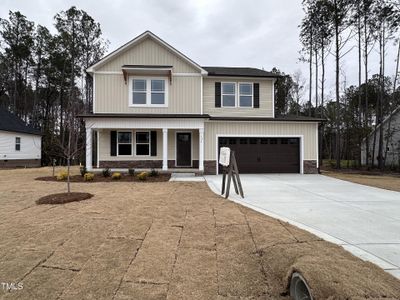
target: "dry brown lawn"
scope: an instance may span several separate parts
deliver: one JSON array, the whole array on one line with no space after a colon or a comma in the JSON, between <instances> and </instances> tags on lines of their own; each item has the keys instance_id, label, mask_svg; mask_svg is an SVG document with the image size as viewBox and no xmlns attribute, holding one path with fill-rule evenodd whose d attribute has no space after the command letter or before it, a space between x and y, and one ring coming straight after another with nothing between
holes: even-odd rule
<instances>
[{"instance_id":1,"label":"dry brown lawn","mask_svg":"<svg viewBox=\"0 0 400 300\"><path fill-rule=\"evenodd\" d=\"M374 265L359 260L338 246L322 241L309 233L226 200L212 193L204 183L161 182L157 183L114 182L106 183L72 183L72 190L95 194L93 198L84 201L57 205L36 205L35 200L47 194L63 192L66 183L34 181L34 177L50 175L50 168L21 170L0 170L0 283L23 283L23 289L7 292L0 286L0 299L233 299L287 299L288 279L293 271L298 271L306 278L316 299L344 299L383 298L400 299L400 282Z\"/></svg>"},{"instance_id":2,"label":"dry brown lawn","mask_svg":"<svg viewBox=\"0 0 400 300\"><path fill-rule=\"evenodd\" d=\"M354 173L350 173L330 171L323 171L322 174L339 179L348 181L369 186L400 192L400 176L386 175L370 175Z\"/></svg>"}]
</instances>

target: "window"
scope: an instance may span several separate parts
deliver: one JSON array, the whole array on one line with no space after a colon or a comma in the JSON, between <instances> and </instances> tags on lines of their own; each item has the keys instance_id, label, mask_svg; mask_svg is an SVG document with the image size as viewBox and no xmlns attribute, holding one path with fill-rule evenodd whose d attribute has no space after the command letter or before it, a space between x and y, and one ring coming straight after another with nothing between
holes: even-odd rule
<instances>
[{"instance_id":1,"label":"window","mask_svg":"<svg viewBox=\"0 0 400 300\"><path fill-rule=\"evenodd\" d=\"M163 80L151 80L151 104L165 104L165 81Z\"/></svg>"},{"instance_id":2,"label":"window","mask_svg":"<svg viewBox=\"0 0 400 300\"><path fill-rule=\"evenodd\" d=\"M225 138L220 138L220 144L222 145L226 145L228 142L229 141Z\"/></svg>"},{"instance_id":3,"label":"window","mask_svg":"<svg viewBox=\"0 0 400 300\"><path fill-rule=\"evenodd\" d=\"M250 138L250 144L257 144L257 140L259 139L255 138Z\"/></svg>"},{"instance_id":4,"label":"window","mask_svg":"<svg viewBox=\"0 0 400 300\"><path fill-rule=\"evenodd\" d=\"M141 156L149 156L150 154L150 133L148 132L136 132L136 155Z\"/></svg>"},{"instance_id":5,"label":"window","mask_svg":"<svg viewBox=\"0 0 400 300\"><path fill-rule=\"evenodd\" d=\"M240 83L239 86L239 106L242 107L253 107L253 84L251 83Z\"/></svg>"},{"instance_id":6,"label":"window","mask_svg":"<svg viewBox=\"0 0 400 300\"><path fill-rule=\"evenodd\" d=\"M154 78L135 78L131 80L131 87L130 106L167 106L167 88L166 79Z\"/></svg>"},{"instance_id":7,"label":"window","mask_svg":"<svg viewBox=\"0 0 400 300\"><path fill-rule=\"evenodd\" d=\"M146 80L140 79L134 79L133 82L133 87L132 104L146 104L146 95L147 91L146 84L147 83Z\"/></svg>"},{"instance_id":8,"label":"window","mask_svg":"<svg viewBox=\"0 0 400 300\"><path fill-rule=\"evenodd\" d=\"M235 107L236 105L236 87L235 83L222 83L222 106L225 107Z\"/></svg>"},{"instance_id":9,"label":"window","mask_svg":"<svg viewBox=\"0 0 400 300\"><path fill-rule=\"evenodd\" d=\"M132 133L130 132L118 132L118 155L132 155Z\"/></svg>"},{"instance_id":10,"label":"window","mask_svg":"<svg viewBox=\"0 0 400 300\"><path fill-rule=\"evenodd\" d=\"M20 151L21 149L21 139L20 137L16 137L15 140L15 149L16 151Z\"/></svg>"}]
</instances>

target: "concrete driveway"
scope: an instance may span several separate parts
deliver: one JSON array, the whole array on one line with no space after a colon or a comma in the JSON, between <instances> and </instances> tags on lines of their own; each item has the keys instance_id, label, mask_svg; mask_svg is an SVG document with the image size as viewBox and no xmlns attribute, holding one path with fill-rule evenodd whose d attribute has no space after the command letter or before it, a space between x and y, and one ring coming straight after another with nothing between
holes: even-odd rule
<instances>
[{"instance_id":1,"label":"concrete driveway","mask_svg":"<svg viewBox=\"0 0 400 300\"><path fill-rule=\"evenodd\" d=\"M283 220L315 234L326 240L342 245L346 249L362 259L370 261L378 265L400 279L400 193L366 186L344 181L321 175L275 174L247 174L241 176L242 183L245 195L244 199L237 196L232 187L230 198L232 200L270 216ZM213 175L205 176L207 183L214 192L220 193L222 176Z\"/></svg>"}]
</instances>

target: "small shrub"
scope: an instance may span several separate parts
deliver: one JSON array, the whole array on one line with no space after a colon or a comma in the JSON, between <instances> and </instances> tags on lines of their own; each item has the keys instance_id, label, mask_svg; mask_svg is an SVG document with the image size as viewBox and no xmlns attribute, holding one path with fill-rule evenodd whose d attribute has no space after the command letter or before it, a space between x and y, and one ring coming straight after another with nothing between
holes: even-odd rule
<instances>
[{"instance_id":1,"label":"small shrub","mask_svg":"<svg viewBox=\"0 0 400 300\"><path fill-rule=\"evenodd\" d=\"M111 176L111 172L109 168L104 168L106 169L103 169L102 173L104 177L110 177Z\"/></svg>"},{"instance_id":2,"label":"small shrub","mask_svg":"<svg viewBox=\"0 0 400 300\"><path fill-rule=\"evenodd\" d=\"M60 181L65 180L66 180L68 176L68 172L65 170L60 171L57 175L56 178L56 179Z\"/></svg>"},{"instance_id":3,"label":"small shrub","mask_svg":"<svg viewBox=\"0 0 400 300\"><path fill-rule=\"evenodd\" d=\"M81 166L80 169L80 173L83 178L84 176L87 172L87 170L85 166Z\"/></svg>"},{"instance_id":4,"label":"small shrub","mask_svg":"<svg viewBox=\"0 0 400 300\"><path fill-rule=\"evenodd\" d=\"M84 176L84 180L87 181L93 181L94 179L94 174L92 173L85 173Z\"/></svg>"},{"instance_id":5,"label":"small shrub","mask_svg":"<svg viewBox=\"0 0 400 300\"><path fill-rule=\"evenodd\" d=\"M121 177L121 173L117 172L114 172L111 177L113 180L120 180L122 176Z\"/></svg>"},{"instance_id":6,"label":"small shrub","mask_svg":"<svg viewBox=\"0 0 400 300\"><path fill-rule=\"evenodd\" d=\"M135 174L135 169L131 168L130 169L129 167L128 172L130 176L134 176Z\"/></svg>"},{"instance_id":7,"label":"small shrub","mask_svg":"<svg viewBox=\"0 0 400 300\"><path fill-rule=\"evenodd\" d=\"M159 174L159 172L154 169L152 169L149 175L151 177L157 177Z\"/></svg>"},{"instance_id":8,"label":"small shrub","mask_svg":"<svg viewBox=\"0 0 400 300\"><path fill-rule=\"evenodd\" d=\"M137 178L141 181L143 181L147 180L147 178L149 175L149 173L147 172L142 172L138 174Z\"/></svg>"}]
</instances>

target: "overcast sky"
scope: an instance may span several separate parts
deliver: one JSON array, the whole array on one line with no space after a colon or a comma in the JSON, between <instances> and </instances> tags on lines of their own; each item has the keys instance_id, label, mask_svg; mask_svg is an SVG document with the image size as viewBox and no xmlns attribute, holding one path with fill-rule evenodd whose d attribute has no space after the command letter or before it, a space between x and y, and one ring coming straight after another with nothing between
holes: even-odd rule
<instances>
[{"instance_id":1,"label":"overcast sky","mask_svg":"<svg viewBox=\"0 0 400 300\"><path fill-rule=\"evenodd\" d=\"M117 0L107 1L103 0L83 1L57 0L1 0L0 5L0 18L7 18L9 10L19 10L31 20L53 30L54 16L57 12L67 9L73 5L88 12L96 21L100 22L104 37L110 41L109 51L113 50L146 30L150 30L196 62L204 66L250 66L270 70L275 67L288 74L301 70L303 77L308 79L308 65L298 61L300 47L298 26L304 14L301 5L301 0L185 0ZM357 83L357 50L355 49L344 58L342 66L343 80L347 86ZM333 57L329 58L331 62L327 68L327 89L334 89ZM394 74L394 49L391 44L387 58L388 62L386 68L388 74ZM378 72L377 59L377 55L372 52L370 74Z\"/></svg>"}]
</instances>

